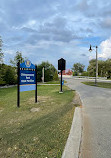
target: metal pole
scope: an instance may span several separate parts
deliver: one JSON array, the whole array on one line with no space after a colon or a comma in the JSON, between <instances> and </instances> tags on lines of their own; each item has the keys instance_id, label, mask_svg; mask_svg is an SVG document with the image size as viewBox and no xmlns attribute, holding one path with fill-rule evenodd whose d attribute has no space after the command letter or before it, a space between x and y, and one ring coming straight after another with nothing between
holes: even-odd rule
<instances>
[{"instance_id":1,"label":"metal pole","mask_svg":"<svg viewBox=\"0 0 111 158\"><path fill-rule=\"evenodd\" d=\"M97 49L98 47L96 45L96 75L95 80L95 84L97 87L97 83L98 73L98 58Z\"/></svg>"},{"instance_id":2,"label":"metal pole","mask_svg":"<svg viewBox=\"0 0 111 158\"><path fill-rule=\"evenodd\" d=\"M36 83L35 92L35 103L37 103L37 65L35 65L35 79Z\"/></svg>"},{"instance_id":3,"label":"metal pole","mask_svg":"<svg viewBox=\"0 0 111 158\"><path fill-rule=\"evenodd\" d=\"M18 76L17 83L17 107L20 107L20 62L18 62L17 65L17 78Z\"/></svg>"},{"instance_id":4,"label":"metal pole","mask_svg":"<svg viewBox=\"0 0 111 158\"><path fill-rule=\"evenodd\" d=\"M61 91L59 92L62 92L62 69L61 72Z\"/></svg>"},{"instance_id":5,"label":"metal pole","mask_svg":"<svg viewBox=\"0 0 111 158\"><path fill-rule=\"evenodd\" d=\"M42 73L42 81L44 84L44 68L43 66Z\"/></svg>"}]
</instances>

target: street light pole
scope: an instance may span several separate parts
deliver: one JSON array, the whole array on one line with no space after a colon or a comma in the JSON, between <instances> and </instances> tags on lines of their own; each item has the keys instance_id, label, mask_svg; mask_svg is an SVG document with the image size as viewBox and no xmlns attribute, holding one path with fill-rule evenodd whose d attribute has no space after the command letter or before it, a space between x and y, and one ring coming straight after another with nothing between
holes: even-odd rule
<instances>
[{"instance_id":1,"label":"street light pole","mask_svg":"<svg viewBox=\"0 0 111 158\"><path fill-rule=\"evenodd\" d=\"M95 86L97 86L97 82L98 74L98 46L94 46L92 47L96 47L96 69L95 82ZM90 52L94 49L91 48L92 46L90 44L90 48L89 50Z\"/></svg>"},{"instance_id":2,"label":"street light pole","mask_svg":"<svg viewBox=\"0 0 111 158\"><path fill-rule=\"evenodd\" d=\"M95 84L97 87L97 83L98 73L98 55L97 51L98 47L96 45L96 75Z\"/></svg>"}]
</instances>

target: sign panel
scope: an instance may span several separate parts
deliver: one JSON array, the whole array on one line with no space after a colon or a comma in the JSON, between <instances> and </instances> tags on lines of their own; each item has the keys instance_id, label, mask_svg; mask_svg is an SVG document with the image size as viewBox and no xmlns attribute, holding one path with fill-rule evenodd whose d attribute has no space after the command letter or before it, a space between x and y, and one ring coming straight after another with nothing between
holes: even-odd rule
<instances>
[{"instance_id":1,"label":"sign panel","mask_svg":"<svg viewBox=\"0 0 111 158\"><path fill-rule=\"evenodd\" d=\"M28 60L24 61L26 62L20 64L20 83L19 81L20 88L20 92L25 91L35 90L36 79L35 75L36 77L35 65L34 65Z\"/></svg>"},{"instance_id":2,"label":"sign panel","mask_svg":"<svg viewBox=\"0 0 111 158\"><path fill-rule=\"evenodd\" d=\"M62 82L62 85L64 85L64 79Z\"/></svg>"},{"instance_id":3,"label":"sign panel","mask_svg":"<svg viewBox=\"0 0 111 158\"><path fill-rule=\"evenodd\" d=\"M33 85L33 84L29 85L21 85L20 88L20 92L27 91L35 90L36 88L36 84Z\"/></svg>"},{"instance_id":4,"label":"sign panel","mask_svg":"<svg viewBox=\"0 0 111 158\"><path fill-rule=\"evenodd\" d=\"M58 70L65 70L66 64L66 60L65 60L62 58L58 60Z\"/></svg>"},{"instance_id":5,"label":"sign panel","mask_svg":"<svg viewBox=\"0 0 111 158\"><path fill-rule=\"evenodd\" d=\"M20 70L20 85L29 84L35 84L36 83L35 78L35 71L25 70Z\"/></svg>"},{"instance_id":6,"label":"sign panel","mask_svg":"<svg viewBox=\"0 0 111 158\"><path fill-rule=\"evenodd\" d=\"M20 68L31 69L35 69L35 65L32 64L30 60L26 60L25 62L20 64Z\"/></svg>"}]
</instances>

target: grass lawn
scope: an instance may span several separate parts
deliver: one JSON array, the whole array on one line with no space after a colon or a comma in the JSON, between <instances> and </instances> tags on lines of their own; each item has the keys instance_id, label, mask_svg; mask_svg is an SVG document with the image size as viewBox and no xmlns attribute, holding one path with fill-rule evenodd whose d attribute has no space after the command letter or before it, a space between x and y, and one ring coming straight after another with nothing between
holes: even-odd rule
<instances>
[{"instance_id":1,"label":"grass lawn","mask_svg":"<svg viewBox=\"0 0 111 158\"><path fill-rule=\"evenodd\" d=\"M111 83L99 82L97 82L97 86L96 87L109 88L111 88ZM95 82L81 82L87 85L94 86L95 86Z\"/></svg>"},{"instance_id":2,"label":"grass lawn","mask_svg":"<svg viewBox=\"0 0 111 158\"><path fill-rule=\"evenodd\" d=\"M14 158L61 158L62 153L66 143L67 137L68 137L72 121L74 111L75 107L72 101L75 93L64 86L64 93L59 95L60 86L38 86L38 103L34 104L34 91L21 92L21 101L20 108L16 107L16 95L17 90L16 87L0 89L0 158L9 158L7 157Z\"/></svg>"},{"instance_id":3,"label":"grass lawn","mask_svg":"<svg viewBox=\"0 0 111 158\"><path fill-rule=\"evenodd\" d=\"M60 80L58 81L53 81L45 82L45 84L60 84ZM68 82L64 80L64 83L66 83Z\"/></svg>"}]
</instances>

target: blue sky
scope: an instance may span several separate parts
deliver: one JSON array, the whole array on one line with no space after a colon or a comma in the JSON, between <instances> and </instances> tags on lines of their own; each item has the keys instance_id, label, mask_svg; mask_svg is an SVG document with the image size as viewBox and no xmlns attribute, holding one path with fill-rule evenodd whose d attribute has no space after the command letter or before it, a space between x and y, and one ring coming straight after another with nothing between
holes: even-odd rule
<instances>
[{"instance_id":1,"label":"blue sky","mask_svg":"<svg viewBox=\"0 0 111 158\"><path fill-rule=\"evenodd\" d=\"M57 63L58 59L62 57L66 60L67 64L67 69L72 67L74 63L79 62L83 64L87 67L90 59L95 58L95 53L94 51L90 53L88 50L90 44L98 46L98 57L104 60L111 57L111 11L111 1L99 0L93 1L95 0L45 0L0 0L0 34L2 37L3 41L4 63L9 64L9 59L13 59L17 51L22 52L23 56L31 60L33 64L39 64L43 61L48 61L54 65L57 69Z\"/></svg>"}]
</instances>

